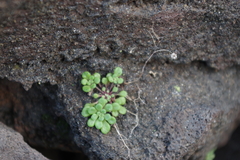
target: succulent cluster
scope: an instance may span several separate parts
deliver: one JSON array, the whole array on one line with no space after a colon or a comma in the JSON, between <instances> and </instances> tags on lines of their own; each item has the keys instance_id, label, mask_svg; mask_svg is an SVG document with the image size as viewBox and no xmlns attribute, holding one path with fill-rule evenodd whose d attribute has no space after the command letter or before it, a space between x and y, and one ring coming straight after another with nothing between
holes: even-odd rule
<instances>
[{"instance_id":1,"label":"succulent cluster","mask_svg":"<svg viewBox=\"0 0 240 160\"><path fill-rule=\"evenodd\" d=\"M102 133L107 134L110 130L112 125L116 123L116 117L120 114L126 114L127 110L124 106L126 103L127 92L123 90L119 92L119 86L125 81L120 77L122 74L122 68L118 67L116 67L113 73L108 73L105 78L104 76L102 79L100 73L94 73L92 76L91 73L87 71L82 74L82 78L81 83L83 86L82 88L84 92L88 92L92 94L93 98L97 99L99 100L93 103L86 103L82 111L82 116L86 117L90 117L88 120L87 125L90 127L94 127L94 125L97 129L101 130ZM93 93L96 89L97 93Z\"/></svg>"}]
</instances>

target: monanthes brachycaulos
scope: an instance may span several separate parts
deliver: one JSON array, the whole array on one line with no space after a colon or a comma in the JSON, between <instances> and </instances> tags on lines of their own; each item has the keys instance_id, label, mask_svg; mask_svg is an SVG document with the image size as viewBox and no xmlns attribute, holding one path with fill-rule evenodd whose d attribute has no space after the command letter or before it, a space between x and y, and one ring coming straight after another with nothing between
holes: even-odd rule
<instances>
[{"instance_id":1,"label":"monanthes brachycaulos","mask_svg":"<svg viewBox=\"0 0 240 160\"><path fill-rule=\"evenodd\" d=\"M81 84L83 85L82 89L84 92L88 92L91 93L93 98L97 99L97 101L93 103L86 103L81 113L83 117L89 117L87 124L90 127L94 127L94 125L97 129L101 130L102 133L107 134L111 129L111 125L115 124L116 122L116 117L120 114L126 114L127 110L124 106L126 103L126 98L128 94L125 90L119 91L119 86L124 82L123 78L119 77L122 75L122 68L118 67L116 67L113 73L109 73L104 77L101 78L101 75L98 73L94 73L93 76L90 72L86 71L82 73L82 77Z\"/></svg>"}]
</instances>

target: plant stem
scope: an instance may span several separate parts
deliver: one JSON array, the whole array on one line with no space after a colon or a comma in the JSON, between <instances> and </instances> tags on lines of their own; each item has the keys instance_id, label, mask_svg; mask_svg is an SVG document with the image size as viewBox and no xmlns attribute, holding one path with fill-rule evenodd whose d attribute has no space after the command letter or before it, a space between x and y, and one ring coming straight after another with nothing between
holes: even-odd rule
<instances>
[{"instance_id":1,"label":"plant stem","mask_svg":"<svg viewBox=\"0 0 240 160\"><path fill-rule=\"evenodd\" d=\"M101 94L105 94L106 93L99 88L97 86L96 88Z\"/></svg>"},{"instance_id":2,"label":"plant stem","mask_svg":"<svg viewBox=\"0 0 240 160\"><path fill-rule=\"evenodd\" d=\"M115 84L111 83L111 86L109 90L110 90L111 93L112 88L113 90L114 85Z\"/></svg>"},{"instance_id":3,"label":"plant stem","mask_svg":"<svg viewBox=\"0 0 240 160\"><path fill-rule=\"evenodd\" d=\"M100 82L98 85L101 89L102 87L101 83Z\"/></svg>"}]
</instances>

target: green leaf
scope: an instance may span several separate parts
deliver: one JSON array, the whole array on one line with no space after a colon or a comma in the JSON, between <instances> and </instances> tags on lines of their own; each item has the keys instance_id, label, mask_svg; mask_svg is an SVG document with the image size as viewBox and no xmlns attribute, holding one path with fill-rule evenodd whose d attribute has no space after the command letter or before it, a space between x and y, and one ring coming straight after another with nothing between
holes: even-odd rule
<instances>
[{"instance_id":1,"label":"green leaf","mask_svg":"<svg viewBox=\"0 0 240 160\"><path fill-rule=\"evenodd\" d=\"M89 127L93 127L95 123L96 120L94 120L90 118L89 120L88 118L87 124Z\"/></svg>"},{"instance_id":2,"label":"green leaf","mask_svg":"<svg viewBox=\"0 0 240 160\"><path fill-rule=\"evenodd\" d=\"M117 78L118 76L115 74L112 75L113 78Z\"/></svg>"},{"instance_id":3,"label":"green leaf","mask_svg":"<svg viewBox=\"0 0 240 160\"><path fill-rule=\"evenodd\" d=\"M104 117L105 120L110 120L111 117L113 117L109 114L106 114Z\"/></svg>"},{"instance_id":4,"label":"green leaf","mask_svg":"<svg viewBox=\"0 0 240 160\"><path fill-rule=\"evenodd\" d=\"M115 117L119 116L118 115L118 111L112 111L112 115Z\"/></svg>"},{"instance_id":5,"label":"green leaf","mask_svg":"<svg viewBox=\"0 0 240 160\"><path fill-rule=\"evenodd\" d=\"M93 76L100 79L101 75L98 73L94 73Z\"/></svg>"},{"instance_id":6,"label":"green leaf","mask_svg":"<svg viewBox=\"0 0 240 160\"><path fill-rule=\"evenodd\" d=\"M113 82L114 80L112 76L109 76L107 77L109 82Z\"/></svg>"},{"instance_id":7,"label":"green leaf","mask_svg":"<svg viewBox=\"0 0 240 160\"><path fill-rule=\"evenodd\" d=\"M113 87L112 92L118 92L118 87Z\"/></svg>"},{"instance_id":8,"label":"green leaf","mask_svg":"<svg viewBox=\"0 0 240 160\"><path fill-rule=\"evenodd\" d=\"M94 79L95 84L99 84L100 82L100 78L96 77Z\"/></svg>"},{"instance_id":9,"label":"green leaf","mask_svg":"<svg viewBox=\"0 0 240 160\"><path fill-rule=\"evenodd\" d=\"M91 103L87 103L83 106L86 107L92 107L96 104Z\"/></svg>"},{"instance_id":10,"label":"green leaf","mask_svg":"<svg viewBox=\"0 0 240 160\"><path fill-rule=\"evenodd\" d=\"M93 98L97 99L98 97L99 99L99 94L95 93L93 94Z\"/></svg>"},{"instance_id":11,"label":"green leaf","mask_svg":"<svg viewBox=\"0 0 240 160\"><path fill-rule=\"evenodd\" d=\"M104 119L104 115L100 116L98 119L99 121L103 121Z\"/></svg>"},{"instance_id":12,"label":"green leaf","mask_svg":"<svg viewBox=\"0 0 240 160\"><path fill-rule=\"evenodd\" d=\"M206 156L205 160L213 160L215 157L215 153L214 153L216 149L213 149L209 151Z\"/></svg>"},{"instance_id":13,"label":"green leaf","mask_svg":"<svg viewBox=\"0 0 240 160\"><path fill-rule=\"evenodd\" d=\"M102 108L101 113L106 114L106 110L104 108L103 110Z\"/></svg>"},{"instance_id":14,"label":"green leaf","mask_svg":"<svg viewBox=\"0 0 240 160\"><path fill-rule=\"evenodd\" d=\"M101 129L101 132L104 134L106 134L110 131L111 127L106 121L103 121L103 125Z\"/></svg>"},{"instance_id":15,"label":"green leaf","mask_svg":"<svg viewBox=\"0 0 240 160\"><path fill-rule=\"evenodd\" d=\"M114 78L116 79L113 79L113 83L116 84L117 84L118 80L118 78Z\"/></svg>"},{"instance_id":16,"label":"green leaf","mask_svg":"<svg viewBox=\"0 0 240 160\"><path fill-rule=\"evenodd\" d=\"M82 78L87 79L89 79L90 75L91 76L90 72L86 71L82 73Z\"/></svg>"},{"instance_id":17,"label":"green leaf","mask_svg":"<svg viewBox=\"0 0 240 160\"><path fill-rule=\"evenodd\" d=\"M91 91L91 87L89 86L83 86L82 89L84 92L90 92Z\"/></svg>"},{"instance_id":18,"label":"green leaf","mask_svg":"<svg viewBox=\"0 0 240 160\"><path fill-rule=\"evenodd\" d=\"M108 77L112 77L112 73L109 73L105 76Z\"/></svg>"},{"instance_id":19,"label":"green leaf","mask_svg":"<svg viewBox=\"0 0 240 160\"><path fill-rule=\"evenodd\" d=\"M107 120L109 124L113 125L114 124L116 123L116 118L111 116L109 120Z\"/></svg>"},{"instance_id":20,"label":"green leaf","mask_svg":"<svg viewBox=\"0 0 240 160\"><path fill-rule=\"evenodd\" d=\"M102 87L102 91L106 92L104 91L106 91L106 87Z\"/></svg>"},{"instance_id":21,"label":"green leaf","mask_svg":"<svg viewBox=\"0 0 240 160\"><path fill-rule=\"evenodd\" d=\"M108 101L106 99L102 98L101 97L98 101L98 103L102 105L102 106L106 106L105 105Z\"/></svg>"},{"instance_id":22,"label":"green leaf","mask_svg":"<svg viewBox=\"0 0 240 160\"><path fill-rule=\"evenodd\" d=\"M124 97L125 97L129 94L127 92L123 90L123 92L122 90L119 94L119 96Z\"/></svg>"},{"instance_id":23,"label":"green leaf","mask_svg":"<svg viewBox=\"0 0 240 160\"><path fill-rule=\"evenodd\" d=\"M89 110L90 106L86 106L86 104L81 113L83 117L87 117L91 115L91 114L88 113L88 108Z\"/></svg>"},{"instance_id":24,"label":"green leaf","mask_svg":"<svg viewBox=\"0 0 240 160\"><path fill-rule=\"evenodd\" d=\"M91 115L97 112L97 111L94 107L90 107L88 110L88 113Z\"/></svg>"},{"instance_id":25,"label":"green leaf","mask_svg":"<svg viewBox=\"0 0 240 160\"><path fill-rule=\"evenodd\" d=\"M103 125L102 121L98 120L96 120L95 125L95 126L97 129L101 129Z\"/></svg>"},{"instance_id":26,"label":"green leaf","mask_svg":"<svg viewBox=\"0 0 240 160\"><path fill-rule=\"evenodd\" d=\"M122 68L118 67L117 66L114 70L114 74L118 77L122 75Z\"/></svg>"},{"instance_id":27,"label":"green leaf","mask_svg":"<svg viewBox=\"0 0 240 160\"><path fill-rule=\"evenodd\" d=\"M92 84L90 87L93 89L96 88L96 84Z\"/></svg>"},{"instance_id":28,"label":"green leaf","mask_svg":"<svg viewBox=\"0 0 240 160\"><path fill-rule=\"evenodd\" d=\"M103 107L103 105L99 103L95 105L96 110L101 111Z\"/></svg>"},{"instance_id":29,"label":"green leaf","mask_svg":"<svg viewBox=\"0 0 240 160\"><path fill-rule=\"evenodd\" d=\"M93 81L95 77L93 75L88 78Z\"/></svg>"},{"instance_id":30,"label":"green leaf","mask_svg":"<svg viewBox=\"0 0 240 160\"><path fill-rule=\"evenodd\" d=\"M113 108L113 111L120 111L118 110L122 107L117 103L114 103L112 104Z\"/></svg>"},{"instance_id":31,"label":"green leaf","mask_svg":"<svg viewBox=\"0 0 240 160\"><path fill-rule=\"evenodd\" d=\"M100 117L104 117L105 114L104 114L100 112L99 118Z\"/></svg>"},{"instance_id":32,"label":"green leaf","mask_svg":"<svg viewBox=\"0 0 240 160\"><path fill-rule=\"evenodd\" d=\"M122 114L126 114L127 111L125 107L121 106L120 110L119 108L119 113Z\"/></svg>"},{"instance_id":33,"label":"green leaf","mask_svg":"<svg viewBox=\"0 0 240 160\"><path fill-rule=\"evenodd\" d=\"M102 77L102 83L106 85L107 84L109 83L108 79L104 77L103 79Z\"/></svg>"},{"instance_id":34,"label":"green leaf","mask_svg":"<svg viewBox=\"0 0 240 160\"><path fill-rule=\"evenodd\" d=\"M86 79L82 79L81 82L82 85L86 85L88 82Z\"/></svg>"},{"instance_id":35,"label":"green leaf","mask_svg":"<svg viewBox=\"0 0 240 160\"><path fill-rule=\"evenodd\" d=\"M116 99L115 102L121 105L125 105L126 103L126 98L122 97L120 97Z\"/></svg>"},{"instance_id":36,"label":"green leaf","mask_svg":"<svg viewBox=\"0 0 240 160\"><path fill-rule=\"evenodd\" d=\"M111 112L113 108L112 104L106 104L104 108L107 112Z\"/></svg>"},{"instance_id":37,"label":"green leaf","mask_svg":"<svg viewBox=\"0 0 240 160\"><path fill-rule=\"evenodd\" d=\"M123 78L118 78L117 81L118 84L122 84L124 82Z\"/></svg>"},{"instance_id":38,"label":"green leaf","mask_svg":"<svg viewBox=\"0 0 240 160\"><path fill-rule=\"evenodd\" d=\"M97 114L93 114L91 117L92 120L96 120L99 116Z\"/></svg>"},{"instance_id":39,"label":"green leaf","mask_svg":"<svg viewBox=\"0 0 240 160\"><path fill-rule=\"evenodd\" d=\"M90 85L94 83L94 81L93 80L89 80L88 83Z\"/></svg>"}]
</instances>

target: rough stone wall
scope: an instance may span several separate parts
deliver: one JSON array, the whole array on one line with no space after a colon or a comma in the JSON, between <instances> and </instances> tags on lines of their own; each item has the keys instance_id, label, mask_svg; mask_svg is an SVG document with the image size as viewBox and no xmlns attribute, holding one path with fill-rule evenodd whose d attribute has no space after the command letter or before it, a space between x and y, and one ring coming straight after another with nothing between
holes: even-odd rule
<instances>
[{"instance_id":1,"label":"rough stone wall","mask_svg":"<svg viewBox=\"0 0 240 160\"><path fill-rule=\"evenodd\" d=\"M8 98L3 94L1 115L8 117L9 121L2 120L24 135L33 135L26 138L28 143L64 149L83 150L92 159L129 159L129 153L131 159L202 159L207 152L227 137L238 122L239 113L239 76L240 50L239 11L240 5L237 0L229 2L223 0L213 1L168 1L146 0L134 1L129 0L122 1L112 0L108 1L56 0L44 0L40 1L28 0L16 0L9 2L5 0L1 0L0 17L0 62L1 92L11 94ZM79 115L84 104L91 101L90 97L82 91L79 82L82 72L88 70L92 72L99 72L104 75L117 66L123 67L124 79L128 82L138 79L147 60L149 60L139 81L124 86L133 99L138 97L138 92L142 91L136 107L130 100L127 104L128 110L138 114L139 124L132 134L129 134L136 123L135 117L130 114L120 117L118 125L121 132L127 138L126 142L130 150L125 147L114 129L106 136L94 129L86 126L86 119ZM54 135L59 128L55 125L62 119L68 123L69 131L63 142L59 142L60 134ZM44 113L51 114L50 127L42 120L32 120L33 117L44 117ZM38 135L36 130L44 126L49 132L48 136ZM161 49L166 49L164 52L153 52ZM63 145L68 139L70 146ZM52 141L41 141L42 137ZM44 119L49 121L49 115ZM13 84L17 86L15 91Z\"/></svg>"},{"instance_id":2,"label":"rough stone wall","mask_svg":"<svg viewBox=\"0 0 240 160\"><path fill-rule=\"evenodd\" d=\"M24 160L28 159L35 160L47 160L47 159L35 150L30 147L29 145L24 142L23 138L20 134L4 125L5 124L0 123L0 137L0 159L3 160Z\"/></svg>"}]
</instances>

